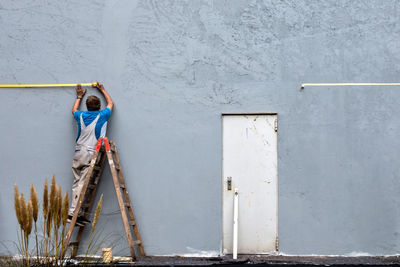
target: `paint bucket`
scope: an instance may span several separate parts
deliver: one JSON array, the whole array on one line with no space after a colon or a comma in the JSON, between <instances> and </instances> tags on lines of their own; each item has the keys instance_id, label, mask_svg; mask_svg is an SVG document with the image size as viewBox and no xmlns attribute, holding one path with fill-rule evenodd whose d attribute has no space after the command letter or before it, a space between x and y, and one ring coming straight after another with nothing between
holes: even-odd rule
<instances>
[{"instance_id":1,"label":"paint bucket","mask_svg":"<svg viewBox=\"0 0 400 267\"><path fill-rule=\"evenodd\" d=\"M108 263L110 263L112 260L112 248L102 248L102 252L103 262Z\"/></svg>"}]
</instances>

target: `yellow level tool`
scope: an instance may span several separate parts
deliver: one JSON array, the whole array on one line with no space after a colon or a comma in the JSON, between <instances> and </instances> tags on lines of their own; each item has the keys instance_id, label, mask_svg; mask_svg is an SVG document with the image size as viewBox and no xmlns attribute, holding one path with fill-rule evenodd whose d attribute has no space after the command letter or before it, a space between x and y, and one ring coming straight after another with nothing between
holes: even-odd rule
<instances>
[{"instance_id":1,"label":"yellow level tool","mask_svg":"<svg viewBox=\"0 0 400 267\"><path fill-rule=\"evenodd\" d=\"M302 84L301 85L301 89L304 89L307 85L307 87L312 86L400 86L400 83L304 83Z\"/></svg>"},{"instance_id":2,"label":"yellow level tool","mask_svg":"<svg viewBox=\"0 0 400 267\"><path fill-rule=\"evenodd\" d=\"M74 84L0 84L0 88L34 88L39 87L37 88L48 87L73 87L77 86L77 83L72 83ZM97 82L93 83L81 83L80 82L81 86L90 86L95 87L97 86Z\"/></svg>"}]
</instances>

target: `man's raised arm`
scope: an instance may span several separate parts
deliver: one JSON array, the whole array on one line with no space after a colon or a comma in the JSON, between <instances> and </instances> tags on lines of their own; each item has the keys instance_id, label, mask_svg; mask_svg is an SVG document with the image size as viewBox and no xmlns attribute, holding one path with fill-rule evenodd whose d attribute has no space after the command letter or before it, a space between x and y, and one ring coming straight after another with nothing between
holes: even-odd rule
<instances>
[{"instance_id":1,"label":"man's raised arm","mask_svg":"<svg viewBox=\"0 0 400 267\"><path fill-rule=\"evenodd\" d=\"M76 89L77 97L74 103L72 110L72 114L79 109L79 107L81 100L85 94L86 93L86 89L84 90L82 90L82 88L80 84L77 84Z\"/></svg>"},{"instance_id":2,"label":"man's raised arm","mask_svg":"<svg viewBox=\"0 0 400 267\"><path fill-rule=\"evenodd\" d=\"M107 102L107 108L111 108L109 109L112 110L114 105L114 104L110 96L101 83L97 82L97 87L99 91L103 94Z\"/></svg>"}]
</instances>

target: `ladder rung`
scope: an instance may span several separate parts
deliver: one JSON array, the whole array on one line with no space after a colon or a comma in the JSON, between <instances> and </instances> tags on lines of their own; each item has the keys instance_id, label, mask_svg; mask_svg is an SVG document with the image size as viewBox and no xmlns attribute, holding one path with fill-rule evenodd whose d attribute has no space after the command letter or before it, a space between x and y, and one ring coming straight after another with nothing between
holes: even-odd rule
<instances>
[{"instance_id":1,"label":"ladder rung","mask_svg":"<svg viewBox=\"0 0 400 267\"><path fill-rule=\"evenodd\" d=\"M94 170L91 177L96 178L100 176L101 171L99 170Z\"/></svg>"},{"instance_id":2,"label":"ladder rung","mask_svg":"<svg viewBox=\"0 0 400 267\"><path fill-rule=\"evenodd\" d=\"M142 242L139 240L135 240L134 242L133 240L133 245L140 245Z\"/></svg>"},{"instance_id":3,"label":"ladder rung","mask_svg":"<svg viewBox=\"0 0 400 267\"><path fill-rule=\"evenodd\" d=\"M96 173L96 174L91 176L91 180L95 181L98 180L99 180L100 176L100 172Z\"/></svg>"}]
</instances>

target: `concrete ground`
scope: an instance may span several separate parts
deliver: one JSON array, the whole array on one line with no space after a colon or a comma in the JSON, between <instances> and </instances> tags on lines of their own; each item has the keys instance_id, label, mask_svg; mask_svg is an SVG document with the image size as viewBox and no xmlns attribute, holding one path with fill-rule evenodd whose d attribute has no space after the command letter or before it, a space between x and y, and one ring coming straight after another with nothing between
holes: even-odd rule
<instances>
[{"instance_id":1,"label":"concrete ground","mask_svg":"<svg viewBox=\"0 0 400 267\"><path fill-rule=\"evenodd\" d=\"M329 256L292 256L240 255L237 260L232 260L232 256L210 257L166 257L152 256L140 257L134 262L129 262L127 258L115 258L114 262L107 264L101 262L99 258L95 259L90 263L86 262L79 258L72 260L66 262L63 266L211 266L215 265L222 266L240 266L244 265L259 266L308 266L396 266L400 266L400 256L371 256L351 257ZM0 266L22 266L22 260L10 260L10 257L0 256ZM39 266L32 262L31 266Z\"/></svg>"},{"instance_id":2,"label":"concrete ground","mask_svg":"<svg viewBox=\"0 0 400 267\"><path fill-rule=\"evenodd\" d=\"M257 266L262 266L266 265L271 266L360 266L364 265L373 266L400 266L400 256L364 256L360 257L320 256L268 256L246 255L239 255L238 260L232 260L232 256L228 256L205 258L198 257L194 258L186 257L154 257L150 256L138 258L134 263L124 262L114 262L114 264L106 265L102 263L92 264L92 266L110 266L114 265L135 266L210 266L214 265L225 266L250 265ZM77 266L71 263L69 266Z\"/></svg>"}]
</instances>

